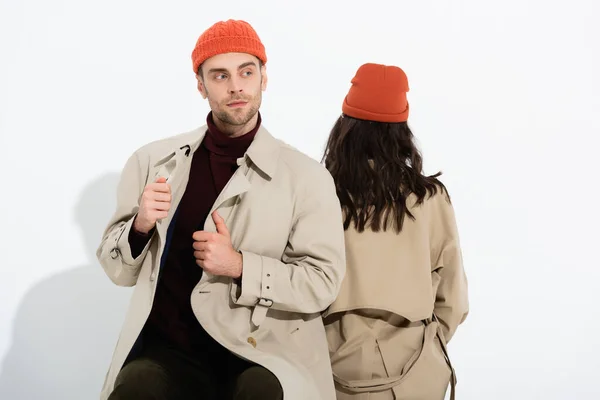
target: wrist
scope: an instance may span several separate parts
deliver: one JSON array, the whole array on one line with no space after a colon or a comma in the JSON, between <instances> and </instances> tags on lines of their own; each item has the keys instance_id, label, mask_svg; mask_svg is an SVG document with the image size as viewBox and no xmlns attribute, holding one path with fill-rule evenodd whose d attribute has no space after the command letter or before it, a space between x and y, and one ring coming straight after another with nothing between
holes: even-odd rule
<instances>
[{"instance_id":1,"label":"wrist","mask_svg":"<svg viewBox=\"0 0 600 400\"><path fill-rule=\"evenodd\" d=\"M241 252L242 251L237 250L236 253L236 261L235 266L236 276L234 276L234 279L239 280L241 280L242 275L243 271L243 256Z\"/></svg>"},{"instance_id":2,"label":"wrist","mask_svg":"<svg viewBox=\"0 0 600 400\"><path fill-rule=\"evenodd\" d=\"M135 232L136 233L141 236L148 236L150 232L152 229L152 227L146 228L148 227L143 226L138 219L138 218L137 214L133 222L133 226L132 227Z\"/></svg>"}]
</instances>

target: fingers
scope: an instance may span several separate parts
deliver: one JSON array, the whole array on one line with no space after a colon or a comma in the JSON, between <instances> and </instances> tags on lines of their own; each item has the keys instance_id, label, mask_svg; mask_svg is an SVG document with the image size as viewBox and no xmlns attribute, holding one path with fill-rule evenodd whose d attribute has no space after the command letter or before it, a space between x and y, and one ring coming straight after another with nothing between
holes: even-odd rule
<instances>
[{"instance_id":1,"label":"fingers","mask_svg":"<svg viewBox=\"0 0 600 400\"><path fill-rule=\"evenodd\" d=\"M161 176L156 179L154 183L149 183L151 184L146 185L145 190L147 192L152 192L169 193L170 195L171 190L170 186L167 182L166 178L165 178Z\"/></svg>"},{"instance_id":2,"label":"fingers","mask_svg":"<svg viewBox=\"0 0 600 400\"><path fill-rule=\"evenodd\" d=\"M192 246L196 251L200 251L204 252L213 250L214 248L214 244L213 242L201 241L195 241Z\"/></svg>"},{"instance_id":3,"label":"fingers","mask_svg":"<svg viewBox=\"0 0 600 400\"><path fill-rule=\"evenodd\" d=\"M155 192L167 193L171 193L171 189L169 184L165 182L160 182L162 183L151 183L147 185L145 189L146 191Z\"/></svg>"},{"instance_id":4,"label":"fingers","mask_svg":"<svg viewBox=\"0 0 600 400\"><path fill-rule=\"evenodd\" d=\"M203 259L198 259L197 257L196 262L196 264L204 270L210 272L211 272L210 266L212 265L210 261Z\"/></svg>"},{"instance_id":5,"label":"fingers","mask_svg":"<svg viewBox=\"0 0 600 400\"><path fill-rule=\"evenodd\" d=\"M148 208L153 210L162 211L169 211L170 209L170 202L158 201L149 201L148 204Z\"/></svg>"},{"instance_id":6,"label":"fingers","mask_svg":"<svg viewBox=\"0 0 600 400\"><path fill-rule=\"evenodd\" d=\"M211 242L199 241L193 242L193 247L194 251L193 254L195 258L198 265L204 268L208 259L210 258L210 256L214 251L215 244Z\"/></svg>"},{"instance_id":7,"label":"fingers","mask_svg":"<svg viewBox=\"0 0 600 400\"><path fill-rule=\"evenodd\" d=\"M223 218L222 218L218 212L218 211L215 210L211 215L212 215L213 220L215 223L216 224L224 224L225 222Z\"/></svg>"},{"instance_id":8,"label":"fingers","mask_svg":"<svg viewBox=\"0 0 600 400\"><path fill-rule=\"evenodd\" d=\"M158 220L166 218L168 215L168 211L155 211L155 216L156 220Z\"/></svg>"},{"instance_id":9,"label":"fingers","mask_svg":"<svg viewBox=\"0 0 600 400\"><path fill-rule=\"evenodd\" d=\"M170 193L160 192L151 192L149 197L153 200L155 201L166 202L171 202L171 198L172 198Z\"/></svg>"},{"instance_id":10,"label":"fingers","mask_svg":"<svg viewBox=\"0 0 600 400\"><path fill-rule=\"evenodd\" d=\"M218 233L223 235L229 238L230 236L229 231L225 223L224 219L220 216L216 210L211 214L216 227Z\"/></svg>"},{"instance_id":11,"label":"fingers","mask_svg":"<svg viewBox=\"0 0 600 400\"><path fill-rule=\"evenodd\" d=\"M158 221L168 217L168 213L171 205L171 188L164 177L158 177L155 182L147 185L144 189L140 203L140 207L136 218L135 229L141 232L146 232L153 228Z\"/></svg>"},{"instance_id":12,"label":"fingers","mask_svg":"<svg viewBox=\"0 0 600 400\"><path fill-rule=\"evenodd\" d=\"M197 262L200 261L205 261L207 256L206 257L206 252L200 251L195 251L194 254L195 259L196 257Z\"/></svg>"},{"instance_id":13,"label":"fingers","mask_svg":"<svg viewBox=\"0 0 600 400\"><path fill-rule=\"evenodd\" d=\"M194 241L204 242L211 241L215 239L215 234L211 232L201 231L197 231L193 233L192 237Z\"/></svg>"}]
</instances>

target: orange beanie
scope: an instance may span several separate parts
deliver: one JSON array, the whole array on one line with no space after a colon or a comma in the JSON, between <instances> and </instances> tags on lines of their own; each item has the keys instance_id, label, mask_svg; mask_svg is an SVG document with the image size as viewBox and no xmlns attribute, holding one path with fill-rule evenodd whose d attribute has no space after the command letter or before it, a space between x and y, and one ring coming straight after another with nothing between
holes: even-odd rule
<instances>
[{"instance_id":1,"label":"orange beanie","mask_svg":"<svg viewBox=\"0 0 600 400\"><path fill-rule=\"evenodd\" d=\"M394 123L407 121L409 112L409 106L406 95L409 90L407 76L401 68L394 66L389 66L378 64L368 63L360 66L351 82L352 85L342 105L342 110L345 115L359 119L381 122Z\"/></svg>"},{"instance_id":2,"label":"orange beanie","mask_svg":"<svg viewBox=\"0 0 600 400\"><path fill-rule=\"evenodd\" d=\"M217 22L205 31L198 39L195 47L192 53L193 69L196 74L200 65L207 59L216 55L231 52L236 52L247 53L256 56L265 64L267 60L265 49L260 39L255 31L249 23L241 20L231 20Z\"/></svg>"}]
</instances>

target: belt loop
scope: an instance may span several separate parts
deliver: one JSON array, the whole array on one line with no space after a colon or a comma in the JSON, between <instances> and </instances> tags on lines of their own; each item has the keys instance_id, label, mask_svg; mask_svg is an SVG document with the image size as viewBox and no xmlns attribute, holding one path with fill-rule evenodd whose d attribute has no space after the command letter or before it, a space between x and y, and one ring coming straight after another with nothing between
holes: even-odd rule
<instances>
[{"instance_id":1,"label":"belt loop","mask_svg":"<svg viewBox=\"0 0 600 400\"><path fill-rule=\"evenodd\" d=\"M265 319L266 317L267 312L269 308L258 304L256 304L252 312L252 323L257 327L259 327Z\"/></svg>"}]
</instances>

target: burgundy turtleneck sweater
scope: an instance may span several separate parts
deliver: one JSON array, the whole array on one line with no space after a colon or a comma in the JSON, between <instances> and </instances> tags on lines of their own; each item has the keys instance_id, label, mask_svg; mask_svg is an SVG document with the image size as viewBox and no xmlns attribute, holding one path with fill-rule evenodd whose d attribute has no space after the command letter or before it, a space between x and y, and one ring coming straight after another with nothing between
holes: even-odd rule
<instances>
[{"instance_id":1,"label":"burgundy turtleneck sweater","mask_svg":"<svg viewBox=\"0 0 600 400\"><path fill-rule=\"evenodd\" d=\"M193 354L207 351L207 344L215 343L202 328L193 313L190 302L191 293L202 276L202 269L197 265L194 255L192 234L196 231L203 230L204 224L217 197L238 167L237 159L243 156L255 137L261 122L260 113L255 129L239 137L231 138L219 131L213 121L212 113L208 114L207 121L208 130L201 144L193 155L188 183L175 215L174 225L169 228L171 237L167 239L166 258L160 274L152 310L145 328L145 336ZM149 236L140 235L132 230L128 240L134 257L141 253L147 242Z\"/></svg>"}]
</instances>

